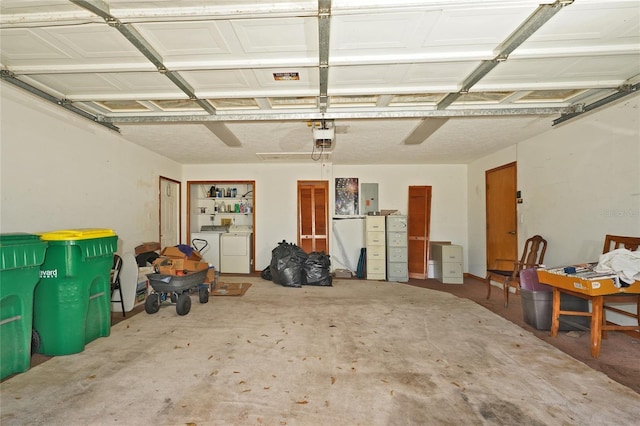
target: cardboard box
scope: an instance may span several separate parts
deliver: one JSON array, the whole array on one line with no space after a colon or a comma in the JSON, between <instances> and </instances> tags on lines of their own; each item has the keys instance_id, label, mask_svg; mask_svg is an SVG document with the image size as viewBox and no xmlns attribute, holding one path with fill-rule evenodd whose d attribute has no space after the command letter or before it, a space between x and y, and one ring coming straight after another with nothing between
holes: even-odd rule
<instances>
[{"instance_id":1,"label":"cardboard box","mask_svg":"<svg viewBox=\"0 0 640 426\"><path fill-rule=\"evenodd\" d=\"M214 284L215 284L216 280L216 273L215 268L209 268L205 279L205 283Z\"/></svg>"},{"instance_id":2,"label":"cardboard box","mask_svg":"<svg viewBox=\"0 0 640 426\"><path fill-rule=\"evenodd\" d=\"M176 258L165 258L158 258L153 264L157 266L159 274L172 275L176 275L180 272L187 271L187 273L201 271L209 268L208 263L189 260L184 258L180 259Z\"/></svg>"},{"instance_id":3,"label":"cardboard box","mask_svg":"<svg viewBox=\"0 0 640 426\"><path fill-rule=\"evenodd\" d=\"M161 249L161 246L159 242L146 242L134 248L135 254L136 256L143 253L152 252L157 251Z\"/></svg>"},{"instance_id":4,"label":"cardboard box","mask_svg":"<svg viewBox=\"0 0 640 426\"><path fill-rule=\"evenodd\" d=\"M352 278L352 274L350 270L346 269L338 269L334 270L334 276L337 278Z\"/></svg>"},{"instance_id":5,"label":"cardboard box","mask_svg":"<svg viewBox=\"0 0 640 426\"><path fill-rule=\"evenodd\" d=\"M185 270L191 272L195 272L204 270L209 268L208 263L186 259L173 259L173 263L176 269L181 270Z\"/></svg>"},{"instance_id":6,"label":"cardboard box","mask_svg":"<svg viewBox=\"0 0 640 426\"><path fill-rule=\"evenodd\" d=\"M243 296L252 284L250 283L230 283L216 282L211 294L215 296Z\"/></svg>"},{"instance_id":7,"label":"cardboard box","mask_svg":"<svg viewBox=\"0 0 640 426\"><path fill-rule=\"evenodd\" d=\"M161 251L160 255L166 257L171 258L184 259L187 257L186 254L181 251L180 251L178 247L166 247Z\"/></svg>"},{"instance_id":8,"label":"cardboard box","mask_svg":"<svg viewBox=\"0 0 640 426\"><path fill-rule=\"evenodd\" d=\"M160 255L165 257L181 259L187 259L195 261L199 261L202 260L202 256L198 251L194 249L191 254L188 258L187 255L181 251L178 247L166 247L161 251Z\"/></svg>"}]
</instances>

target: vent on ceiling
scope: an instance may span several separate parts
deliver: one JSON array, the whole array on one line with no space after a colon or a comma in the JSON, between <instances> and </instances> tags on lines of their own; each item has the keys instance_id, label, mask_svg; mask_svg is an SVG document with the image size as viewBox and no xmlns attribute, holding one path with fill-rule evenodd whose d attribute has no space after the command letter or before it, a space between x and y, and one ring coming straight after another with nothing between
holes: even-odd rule
<instances>
[{"instance_id":1,"label":"vent on ceiling","mask_svg":"<svg viewBox=\"0 0 640 426\"><path fill-rule=\"evenodd\" d=\"M256 153L259 159L264 161L279 162L304 161L320 161L318 160L326 161L330 155L329 151L324 153L314 152L272 152L270 153Z\"/></svg>"}]
</instances>

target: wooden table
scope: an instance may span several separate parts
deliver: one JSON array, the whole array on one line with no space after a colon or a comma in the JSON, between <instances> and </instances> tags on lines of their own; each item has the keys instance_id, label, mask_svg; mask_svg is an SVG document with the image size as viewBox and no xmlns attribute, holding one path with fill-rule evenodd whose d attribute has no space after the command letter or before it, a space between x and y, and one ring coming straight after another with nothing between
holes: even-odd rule
<instances>
[{"instance_id":1,"label":"wooden table","mask_svg":"<svg viewBox=\"0 0 640 426\"><path fill-rule=\"evenodd\" d=\"M603 331L612 330L630 330L637 329L637 326L627 326L603 324L603 296L626 294L640 294L640 281L636 281L628 287L615 288L614 281L610 278L584 278L574 275L570 275L559 272L555 268L551 270L538 269L537 273L540 283L547 284L553 288L553 298L551 336L556 337L558 332L560 315L577 316L585 316L590 317L590 333L591 355L596 359L599 355ZM591 312L569 311L560 310L560 298L561 292L591 301Z\"/></svg>"}]
</instances>

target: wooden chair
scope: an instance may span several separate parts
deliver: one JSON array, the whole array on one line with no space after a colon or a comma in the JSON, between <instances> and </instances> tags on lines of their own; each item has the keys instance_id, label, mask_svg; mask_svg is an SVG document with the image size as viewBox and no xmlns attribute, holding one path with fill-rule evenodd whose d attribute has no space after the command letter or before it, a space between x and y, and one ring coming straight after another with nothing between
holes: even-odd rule
<instances>
[{"instance_id":1,"label":"wooden chair","mask_svg":"<svg viewBox=\"0 0 640 426\"><path fill-rule=\"evenodd\" d=\"M622 294L616 295L604 296L603 304L602 321L603 326L602 337L607 338L607 330L628 331L635 331L640 332L640 295L636 294ZM631 251L637 250L640 245L640 237L634 237L610 235L606 235L603 250L603 254L616 249L625 248ZM615 312L628 317L635 318L637 322L637 326L628 326L607 324L606 315L607 311ZM606 304L609 303L633 303L634 299L636 303L636 313L629 312Z\"/></svg>"},{"instance_id":2,"label":"wooden chair","mask_svg":"<svg viewBox=\"0 0 640 426\"><path fill-rule=\"evenodd\" d=\"M526 240L526 241L520 261L509 259L496 259L494 269L488 269L485 280L488 292L487 299L489 299L491 294L491 280L501 282L503 286L503 292L505 301L504 306L508 308L509 288L513 284L518 291L520 280L520 271L523 269L537 267L543 263L544 257L546 251L547 241L538 234ZM513 266L511 269L499 269L499 265L505 265L510 262Z\"/></svg>"}]
</instances>

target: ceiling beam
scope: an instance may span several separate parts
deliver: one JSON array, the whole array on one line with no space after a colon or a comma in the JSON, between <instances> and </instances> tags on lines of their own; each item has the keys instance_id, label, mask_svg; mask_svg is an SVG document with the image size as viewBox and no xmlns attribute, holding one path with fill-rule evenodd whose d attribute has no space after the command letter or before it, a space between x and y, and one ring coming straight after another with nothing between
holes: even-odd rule
<instances>
[{"instance_id":1,"label":"ceiling beam","mask_svg":"<svg viewBox=\"0 0 640 426\"><path fill-rule=\"evenodd\" d=\"M321 113L326 112L328 105L328 74L329 70L330 30L331 4L331 0L318 0L319 57L319 86L318 107Z\"/></svg>"},{"instance_id":2,"label":"ceiling beam","mask_svg":"<svg viewBox=\"0 0 640 426\"><path fill-rule=\"evenodd\" d=\"M72 105L72 102L67 99L57 98L16 78L14 74L6 70L0 70L0 78L5 81L13 85L29 92L37 96L46 101L53 103L66 109L82 117L108 128L120 132L119 128L108 121L105 121L102 116L95 115L91 114Z\"/></svg>"},{"instance_id":3,"label":"ceiling beam","mask_svg":"<svg viewBox=\"0 0 640 426\"><path fill-rule=\"evenodd\" d=\"M108 4L101 0L69 0L73 3L103 18L107 24L117 30L141 53L155 66L159 73L163 74L168 78L188 96L190 100L194 101L201 107L210 114L215 114L216 110L208 101L198 99L193 88L177 72L171 71L163 64L162 57L144 38L135 28L132 24L124 24L110 13Z\"/></svg>"},{"instance_id":4,"label":"ceiling beam","mask_svg":"<svg viewBox=\"0 0 640 426\"><path fill-rule=\"evenodd\" d=\"M217 122L214 121L210 122L204 122L205 127L213 133L226 145L230 147L240 147L242 146L241 142L226 126L224 122Z\"/></svg>"},{"instance_id":5,"label":"ceiling beam","mask_svg":"<svg viewBox=\"0 0 640 426\"><path fill-rule=\"evenodd\" d=\"M419 144L423 142L434 133L443 125L449 120L449 117L434 117L432 118L423 119L423 120L404 141L404 144L409 145L415 145Z\"/></svg>"},{"instance_id":6,"label":"ceiling beam","mask_svg":"<svg viewBox=\"0 0 640 426\"><path fill-rule=\"evenodd\" d=\"M506 61L509 55L564 7L573 3L573 0L557 0L552 4L542 4L497 48L497 53L493 59L482 61L480 65L464 80L458 92L450 93L441 100L436 107L439 109L444 109L448 107L462 95L468 93L473 86L491 71L501 62Z\"/></svg>"},{"instance_id":7,"label":"ceiling beam","mask_svg":"<svg viewBox=\"0 0 640 426\"><path fill-rule=\"evenodd\" d=\"M296 113L270 112L238 114L197 115L193 114L185 115L114 116L104 117L104 120L114 123L158 123L165 122L178 123L222 121L228 122L237 121L284 121L344 119L374 119L407 118L452 117L474 117L503 116L558 115L572 111L566 107L541 107L539 108L504 108L482 109L421 110L387 111L346 111L322 113L316 112Z\"/></svg>"},{"instance_id":8,"label":"ceiling beam","mask_svg":"<svg viewBox=\"0 0 640 426\"><path fill-rule=\"evenodd\" d=\"M617 92L585 106L579 105L575 111L563 114L562 114L560 118L553 120L553 126L557 125L571 119L600 107L604 106L610 103L637 92L640 88L640 82L635 84L627 84L620 87Z\"/></svg>"}]
</instances>

